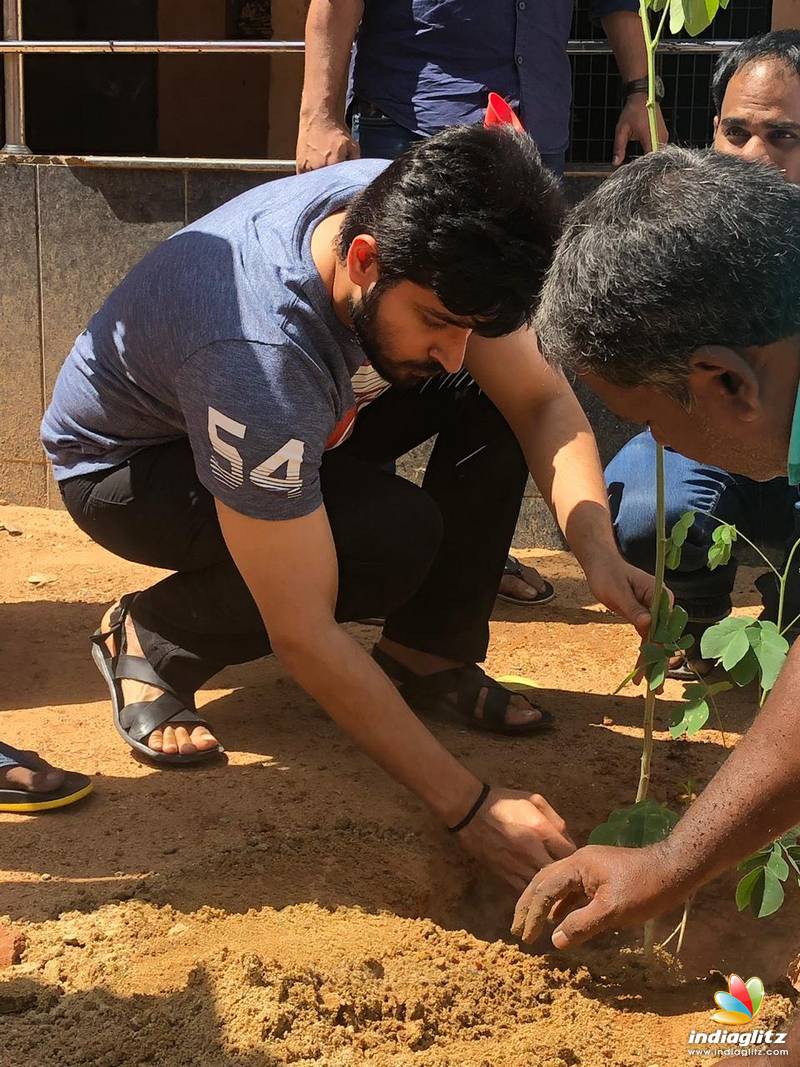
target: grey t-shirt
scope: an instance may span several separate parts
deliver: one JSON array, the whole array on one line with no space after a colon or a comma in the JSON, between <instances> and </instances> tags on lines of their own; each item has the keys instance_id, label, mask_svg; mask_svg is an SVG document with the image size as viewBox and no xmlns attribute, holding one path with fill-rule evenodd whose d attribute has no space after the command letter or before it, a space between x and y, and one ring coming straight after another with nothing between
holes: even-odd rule
<instances>
[{"instance_id":1,"label":"grey t-shirt","mask_svg":"<svg viewBox=\"0 0 800 1067\"><path fill-rule=\"evenodd\" d=\"M42 440L58 480L114 467L144 448L189 436L200 482L213 494L236 511L258 518L281 519L309 514L320 505L319 467L324 450L340 442L351 427L358 407L385 389L352 333L338 321L311 254L310 239L317 222L342 208L388 164L386 160L358 160L258 186L182 230L147 255L116 288L76 342L62 368L42 424Z\"/></svg>"}]
</instances>

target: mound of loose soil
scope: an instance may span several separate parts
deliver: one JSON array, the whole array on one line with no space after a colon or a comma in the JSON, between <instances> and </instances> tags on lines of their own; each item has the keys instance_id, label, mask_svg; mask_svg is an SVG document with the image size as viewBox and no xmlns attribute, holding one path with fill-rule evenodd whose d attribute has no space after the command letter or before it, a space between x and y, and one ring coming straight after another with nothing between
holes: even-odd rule
<instances>
[{"instance_id":1,"label":"mound of loose soil","mask_svg":"<svg viewBox=\"0 0 800 1067\"><path fill-rule=\"evenodd\" d=\"M514 899L470 863L412 799L365 759L272 660L228 670L212 682L199 700L227 747L229 761L202 768L159 771L135 761L112 729L106 692L89 659L87 637L114 596L152 581L153 573L115 559L89 542L62 514L0 507L0 537L0 739L43 751L54 761L96 776L96 794L81 806L43 817L0 816L0 917L27 938L20 962L0 972L0 1067L263 1066L287 1063L341 1065L368 1063L424 1067L675 1067L686 1063L689 1030L707 1028L722 973L760 974L768 984L766 1023L777 1026L791 1005L781 977L795 947L800 894L790 892L783 912L768 922L736 914L732 876L707 888L695 903L681 969L662 959L646 968L635 950L636 934L565 954L523 950L506 935ZM488 670L534 676L559 725L553 736L519 740L488 738L446 723L433 726L441 740L484 779L544 792L580 839L635 790L642 704L636 694L608 695L629 667L636 643L631 632L596 606L567 553L528 555L556 585L558 599L543 609L497 608ZM689 742L670 742L663 727L657 736L653 794L675 803L690 776L703 786L724 757L719 734L708 730ZM735 693L723 706L728 744L744 729L754 713L753 693ZM752 572L742 574L740 603L753 610ZM374 640L375 630L352 627L359 641ZM670 915L659 928L665 936L678 918Z\"/></svg>"}]
</instances>

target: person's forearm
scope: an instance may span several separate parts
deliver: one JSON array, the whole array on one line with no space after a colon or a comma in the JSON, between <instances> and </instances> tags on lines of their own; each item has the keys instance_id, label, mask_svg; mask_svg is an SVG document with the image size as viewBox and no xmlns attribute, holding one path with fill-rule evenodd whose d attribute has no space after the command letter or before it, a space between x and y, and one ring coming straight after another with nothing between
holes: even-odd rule
<instances>
[{"instance_id":1,"label":"person's forearm","mask_svg":"<svg viewBox=\"0 0 800 1067\"><path fill-rule=\"evenodd\" d=\"M470 808L480 791L481 782L440 744L405 703L394 686L368 654L339 626L331 620L330 626L314 626L313 639L296 638L276 642L275 653L295 679L328 713L356 744L396 780L416 794L444 824L455 825Z\"/></svg>"},{"instance_id":2,"label":"person's forearm","mask_svg":"<svg viewBox=\"0 0 800 1067\"><path fill-rule=\"evenodd\" d=\"M641 19L637 13L626 11L616 11L601 18L602 26L614 54L619 72L623 83L647 76L647 56Z\"/></svg>"},{"instance_id":3,"label":"person's forearm","mask_svg":"<svg viewBox=\"0 0 800 1067\"><path fill-rule=\"evenodd\" d=\"M598 555L617 554L602 469L592 429L574 393L567 385L566 391L539 407L519 434L530 470L544 498L554 515L572 551L585 570Z\"/></svg>"},{"instance_id":4,"label":"person's forearm","mask_svg":"<svg viewBox=\"0 0 800 1067\"><path fill-rule=\"evenodd\" d=\"M300 111L301 117L323 116L333 122L339 122L343 120L344 100L352 46L364 9L364 0L311 0L306 23L304 79Z\"/></svg>"},{"instance_id":5,"label":"person's forearm","mask_svg":"<svg viewBox=\"0 0 800 1067\"><path fill-rule=\"evenodd\" d=\"M682 882L690 889L706 882L767 844L800 822L800 645L796 643L773 691L748 732L704 791L686 813L668 839L656 848L671 879Z\"/></svg>"}]
</instances>

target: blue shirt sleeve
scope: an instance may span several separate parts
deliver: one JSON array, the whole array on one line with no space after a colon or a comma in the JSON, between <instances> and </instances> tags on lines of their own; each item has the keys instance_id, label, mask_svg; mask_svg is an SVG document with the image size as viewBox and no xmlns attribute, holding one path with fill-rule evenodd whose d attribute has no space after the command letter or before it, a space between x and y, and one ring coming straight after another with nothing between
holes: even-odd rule
<instances>
[{"instance_id":1,"label":"blue shirt sleeve","mask_svg":"<svg viewBox=\"0 0 800 1067\"><path fill-rule=\"evenodd\" d=\"M292 519L312 513L323 503L318 472L325 446L337 418L332 389L322 370L293 344L276 345L240 340L218 341L196 351L183 365L175 380L199 479L212 495L234 510L251 517L272 520Z\"/></svg>"},{"instance_id":2,"label":"blue shirt sleeve","mask_svg":"<svg viewBox=\"0 0 800 1067\"><path fill-rule=\"evenodd\" d=\"M599 20L618 11L627 11L639 13L639 5L638 0L590 0L590 11L592 19Z\"/></svg>"}]
</instances>

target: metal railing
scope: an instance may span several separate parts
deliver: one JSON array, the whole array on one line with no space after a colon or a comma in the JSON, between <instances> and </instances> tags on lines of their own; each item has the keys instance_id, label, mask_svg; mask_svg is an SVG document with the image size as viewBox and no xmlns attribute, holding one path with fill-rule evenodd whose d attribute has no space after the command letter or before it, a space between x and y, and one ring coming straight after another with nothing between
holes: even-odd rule
<instances>
[{"instance_id":1,"label":"metal railing","mask_svg":"<svg viewBox=\"0 0 800 1067\"><path fill-rule=\"evenodd\" d=\"M0 155L22 161L27 157L30 162L42 159L78 165L97 166L206 169L224 167L246 170L294 171L294 160L264 159L224 159L181 157L98 156L62 154L43 157L32 155L26 143L24 95L24 56L31 54L189 54L240 53L245 54L304 53L304 41L202 40L135 41L25 40L22 35L22 0L3 0L3 37L0 48L4 64L5 104L5 144ZM731 40L669 40L662 43L659 50L665 54L704 54L725 52L739 42ZM610 54L612 50L606 41L570 40L567 50L569 55Z\"/></svg>"}]
</instances>

